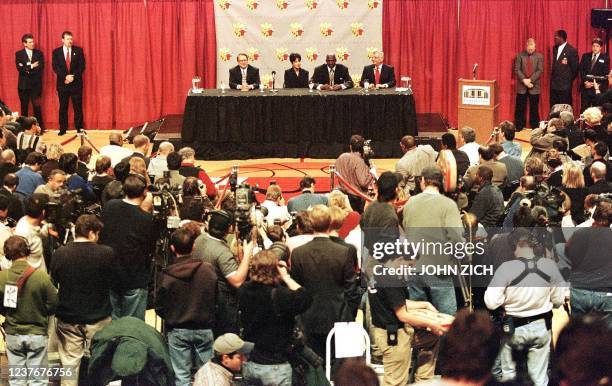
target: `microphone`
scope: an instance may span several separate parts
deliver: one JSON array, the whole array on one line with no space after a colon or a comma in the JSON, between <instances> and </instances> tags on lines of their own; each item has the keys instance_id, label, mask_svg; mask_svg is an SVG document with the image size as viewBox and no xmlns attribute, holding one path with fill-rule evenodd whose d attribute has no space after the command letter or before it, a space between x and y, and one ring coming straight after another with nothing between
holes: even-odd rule
<instances>
[{"instance_id":1,"label":"microphone","mask_svg":"<svg viewBox=\"0 0 612 386\"><path fill-rule=\"evenodd\" d=\"M473 79L476 80L476 76L478 65L478 63L475 63L473 67L472 74L473 72Z\"/></svg>"},{"instance_id":2,"label":"microphone","mask_svg":"<svg viewBox=\"0 0 612 386\"><path fill-rule=\"evenodd\" d=\"M273 70L271 73L272 77L272 89L275 89L275 81L276 71Z\"/></svg>"}]
</instances>

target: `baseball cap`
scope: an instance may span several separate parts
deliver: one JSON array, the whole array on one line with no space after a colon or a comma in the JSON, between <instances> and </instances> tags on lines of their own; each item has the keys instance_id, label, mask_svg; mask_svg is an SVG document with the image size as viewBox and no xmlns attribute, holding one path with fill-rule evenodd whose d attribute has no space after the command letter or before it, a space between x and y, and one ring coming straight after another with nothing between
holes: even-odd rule
<instances>
[{"instance_id":1,"label":"baseball cap","mask_svg":"<svg viewBox=\"0 0 612 386\"><path fill-rule=\"evenodd\" d=\"M244 354L248 354L253 350L254 344L250 342L246 342L241 339L238 335L231 333L227 333L220 336L214 341L213 348L214 351L220 354L229 354L235 352L239 352Z\"/></svg>"}]
</instances>

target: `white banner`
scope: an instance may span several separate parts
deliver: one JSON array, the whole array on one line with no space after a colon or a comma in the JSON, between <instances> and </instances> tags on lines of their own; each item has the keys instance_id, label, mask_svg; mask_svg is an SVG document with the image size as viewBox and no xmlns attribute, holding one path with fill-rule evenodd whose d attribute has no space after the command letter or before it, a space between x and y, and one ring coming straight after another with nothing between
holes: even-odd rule
<instances>
[{"instance_id":1,"label":"white banner","mask_svg":"<svg viewBox=\"0 0 612 386\"><path fill-rule=\"evenodd\" d=\"M372 64L370 58L373 52L382 48L382 0L215 0L215 17L217 49L217 88L223 82L228 85L229 69L237 65L236 58L238 53L247 53L250 64L260 69L261 82L268 87L271 83L271 71L276 71L276 88L282 87L284 71L291 67L288 54L295 52L302 56L302 68L309 71L311 77L316 66L324 64L326 53L335 53L339 63L346 65L355 83L359 82L364 65Z\"/></svg>"}]
</instances>

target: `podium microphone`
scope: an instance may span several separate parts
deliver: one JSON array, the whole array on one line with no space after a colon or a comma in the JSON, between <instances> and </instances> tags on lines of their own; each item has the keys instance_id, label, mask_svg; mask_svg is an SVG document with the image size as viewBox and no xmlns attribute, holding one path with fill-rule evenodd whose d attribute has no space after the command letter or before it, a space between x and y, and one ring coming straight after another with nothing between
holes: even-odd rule
<instances>
[{"instance_id":1,"label":"podium microphone","mask_svg":"<svg viewBox=\"0 0 612 386\"><path fill-rule=\"evenodd\" d=\"M475 63L473 67L472 74L473 72L473 80L476 80L477 78L477 73L478 63Z\"/></svg>"},{"instance_id":2,"label":"podium microphone","mask_svg":"<svg viewBox=\"0 0 612 386\"><path fill-rule=\"evenodd\" d=\"M271 73L272 77L272 88L274 91L275 87L275 81L276 71L272 71Z\"/></svg>"}]
</instances>

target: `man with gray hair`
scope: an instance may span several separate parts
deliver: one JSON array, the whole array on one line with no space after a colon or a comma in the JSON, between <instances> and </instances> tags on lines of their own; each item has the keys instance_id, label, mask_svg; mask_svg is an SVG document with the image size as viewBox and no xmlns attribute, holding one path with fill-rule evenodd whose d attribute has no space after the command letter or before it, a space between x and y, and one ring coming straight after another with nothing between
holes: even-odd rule
<instances>
[{"instance_id":1,"label":"man with gray hair","mask_svg":"<svg viewBox=\"0 0 612 386\"><path fill-rule=\"evenodd\" d=\"M0 158L2 162L0 166L0 182L3 181L5 176L10 173L16 173L20 168L16 164L16 157L14 151L10 149L6 149L0 153Z\"/></svg>"},{"instance_id":2,"label":"man with gray hair","mask_svg":"<svg viewBox=\"0 0 612 386\"><path fill-rule=\"evenodd\" d=\"M164 172L168 170L167 157L168 153L174 152L174 146L171 142L163 141L159 146L156 157L151 158L147 172L150 176L154 176L155 179L162 177Z\"/></svg>"},{"instance_id":3,"label":"man with gray hair","mask_svg":"<svg viewBox=\"0 0 612 386\"><path fill-rule=\"evenodd\" d=\"M130 156L133 153L130 149L123 147L123 137L121 133L109 133L109 145L104 146L100 150L100 155L108 156L111 160L111 166L113 167L123 159Z\"/></svg>"},{"instance_id":4,"label":"man with gray hair","mask_svg":"<svg viewBox=\"0 0 612 386\"><path fill-rule=\"evenodd\" d=\"M529 38L526 43L526 49L518 54L515 60L514 69L517 81L517 88L515 114L515 123L518 132L525 127L525 116L527 99L529 99L529 122L532 129L538 127L539 121L539 98L541 91L540 78L543 72L543 56L540 52L535 52L536 48L535 39Z\"/></svg>"},{"instance_id":5,"label":"man with gray hair","mask_svg":"<svg viewBox=\"0 0 612 386\"><path fill-rule=\"evenodd\" d=\"M404 136L400 142L401 151L405 154L397 163L395 167L396 172L401 173L403 177L407 179L407 183L406 187L411 190L415 190L416 184L416 177L420 177L423 169L430 166L435 166L438 154L431 145L427 144L417 146L414 136Z\"/></svg>"},{"instance_id":6,"label":"man with gray hair","mask_svg":"<svg viewBox=\"0 0 612 386\"><path fill-rule=\"evenodd\" d=\"M394 69L391 65L383 64L384 58L384 53L381 51L376 51L372 57L372 65L364 66L360 82L361 87L364 87L364 82L367 81L370 88L389 88L394 87L396 83L395 78Z\"/></svg>"},{"instance_id":7,"label":"man with gray hair","mask_svg":"<svg viewBox=\"0 0 612 386\"><path fill-rule=\"evenodd\" d=\"M215 185L205 171L201 168L195 165L195 149L188 147L184 147L177 152L181 155L182 161L179 170L180 175L187 177L195 177L201 180L206 186L206 192L208 197L212 200L217 194L217 190Z\"/></svg>"},{"instance_id":8,"label":"man with gray hair","mask_svg":"<svg viewBox=\"0 0 612 386\"><path fill-rule=\"evenodd\" d=\"M590 172L593 183L588 189L588 194L601 194L612 193L612 184L606 181L607 167L605 163L599 162L594 162L590 168Z\"/></svg>"},{"instance_id":9,"label":"man with gray hair","mask_svg":"<svg viewBox=\"0 0 612 386\"><path fill-rule=\"evenodd\" d=\"M480 146L476 141L476 133L474 129L470 127L464 127L459 131L459 135L462 140L464 145L458 149L467 154L470 161L470 166L478 165L480 156L479 155L478 150Z\"/></svg>"}]
</instances>

